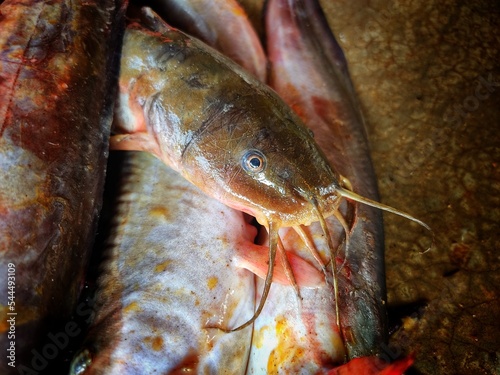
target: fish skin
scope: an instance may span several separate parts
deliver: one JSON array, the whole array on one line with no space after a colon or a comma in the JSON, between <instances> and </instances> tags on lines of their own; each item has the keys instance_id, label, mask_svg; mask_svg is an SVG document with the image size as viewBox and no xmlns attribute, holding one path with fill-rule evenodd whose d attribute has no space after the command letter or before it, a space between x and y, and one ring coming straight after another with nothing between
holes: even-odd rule
<instances>
[{"instance_id":1,"label":"fish skin","mask_svg":"<svg viewBox=\"0 0 500 375\"><path fill-rule=\"evenodd\" d=\"M92 363L83 374L97 374L180 373L189 372L215 374L244 374L251 343L252 327L229 334L207 326L215 323L230 326L251 317L254 309L254 275L236 264L233 249L245 247L251 252L257 229L249 224L242 213L232 209L209 197L153 156L142 152L126 152L120 174L120 185L112 228L98 280L95 310L96 315L89 332L85 347L92 352Z\"/></svg>"},{"instance_id":2,"label":"fish skin","mask_svg":"<svg viewBox=\"0 0 500 375\"><path fill-rule=\"evenodd\" d=\"M198 38L227 56L246 69L264 83L266 79L267 61L264 50L258 36L245 11L236 0L151 0L151 7L166 21L173 26L181 29L189 34Z\"/></svg>"},{"instance_id":3,"label":"fish skin","mask_svg":"<svg viewBox=\"0 0 500 375\"><path fill-rule=\"evenodd\" d=\"M86 2L6 0L0 6L0 168L2 175L0 182L0 279L7 281L7 265L12 262L16 267L15 295L16 327L16 366L21 371L20 365L31 366L31 349L44 341L49 330L60 329L58 325L68 317L72 311L83 283L85 267L94 238L98 213L100 209L112 115L117 66L116 54L123 28L124 1ZM6 332L8 289L0 288L0 349L5 353L9 343ZM9 366L3 357L0 367L0 373L7 374L17 370Z\"/></svg>"},{"instance_id":4,"label":"fish skin","mask_svg":"<svg viewBox=\"0 0 500 375\"><path fill-rule=\"evenodd\" d=\"M314 1L270 0L267 6L266 26L268 39L267 46L271 66L269 83L299 115L314 133L316 140L335 169L352 183L352 191L378 201L377 184L371 161L363 120L348 72L347 65L341 49L330 30L318 3ZM362 204L357 204L350 237L349 252L346 258L346 267L350 272L339 279L341 324L349 358L371 355L380 351L379 345L387 341L386 300L382 217L380 211ZM316 233L321 229L311 226L306 229L311 233ZM342 230L331 230L339 237L343 236ZM335 218L329 218L329 222L333 224Z\"/></svg>"}]
</instances>

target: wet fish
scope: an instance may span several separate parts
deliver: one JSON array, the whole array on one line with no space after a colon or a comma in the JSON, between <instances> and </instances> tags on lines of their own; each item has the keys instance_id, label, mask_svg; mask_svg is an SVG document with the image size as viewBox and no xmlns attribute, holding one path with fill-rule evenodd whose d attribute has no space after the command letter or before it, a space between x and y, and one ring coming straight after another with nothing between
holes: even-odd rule
<instances>
[{"instance_id":1,"label":"wet fish","mask_svg":"<svg viewBox=\"0 0 500 375\"><path fill-rule=\"evenodd\" d=\"M232 326L243 320L250 319L254 309L254 275L238 265L234 248L244 248L250 252L259 246L253 243L257 231L240 212L230 208L209 197L148 153L129 152L125 154L120 174L120 184L112 227L100 272L95 308L96 315L83 350L73 360L71 374L176 374L188 372L208 374L244 374L250 348L252 332L251 327L229 335L215 329L205 329L207 325L218 324Z\"/></svg>"},{"instance_id":2,"label":"wet fish","mask_svg":"<svg viewBox=\"0 0 500 375\"><path fill-rule=\"evenodd\" d=\"M117 61L115 57L120 46L124 1L88 1L84 3L65 1L23 1L5 0L0 6L0 168L2 175L0 179L0 278L2 285L0 292L0 347L2 354L0 374L32 370L35 354L32 349L37 348L40 358L37 363L38 370L47 369L53 354L45 356L42 348L48 332L61 329L59 325L72 312L81 288L90 248L94 240L96 219L99 211L107 156L116 78ZM8 273L12 278L11 288L7 289ZM6 361L5 355L12 352L12 358ZM7 323L8 318L16 324Z\"/></svg>"},{"instance_id":3,"label":"wet fish","mask_svg":"<svg viewBox=\"0 0 500 375\"><path fill-rule=\"evenodd\" d=\"M381 352L387 339L386 315L385 306L386 302L382 216L376 207L404 216L430 230L426 224L404 213L381 204L373 204L378 199L377 184L371 161L364 123L349 75L346 60L327 23L318 1L284 0L269 0L266 18L268 52L271 65L270 83L312 130L319 145L336 171L348 181L349 188L371 201L357 197L348 205L339 207L347 221L341 228L332 216L328 221L333 236L338 242L348 227L345 246L334 244L334 248L342 249L344 253L337 253L339 265L332 270L334 280L339 277L336 307L349 359ZM319 238L325 230L316 225L305 228L302 237ZM342 271L342 276L335 274Z\"/></svg>"},{"instance_id":4,"label":"wet fish","mask_svg":"<svg viewBox=\"0 0 500 375\"><path fill-rule=\"evenodd\" d=\"M340 175L332 169L325 156L314 141L310 132L295 113L270 89L259 82L234 63L202 43L163 23L149 10L144 11L151 28L147 30L136 24L128 26L123 45L129 57L122 60L119 88L120 92L115 117L117 121L116 131L122 133L112 138L111 147L118 150L139 150L151 152L209 195L230 206L254 216L269 231L269 267L258 259L253 264L267 275L262 298L253 318L237 327L218 327L227 331L241 329L252 323L261 312L272 282L275 259L280 240L278 234L280 228L307 225L319 220L327 238L330 238L324 218L333 215L343 222L337 212L343 196L395 212L396 210L361 197L345 188ZM318 270L309 266L310 272L302 272L304 277L316 276ZM333 244L329 241L330 254L334 254Z\"/></svg>"},{"instance_id":5,"label":"wet fish","mask_svg":"<svg viewBox=\"0 0 500 375\"><path fill-rule=\"evenodd\" d=\"M341 49L330 30L319 4L315 1L285 0L269 0L266 18L268 52L271 65L270 84L299 115L314 133L316 140L335 169L350 181L353 190L359 194L378 201L377 183L372 164L363 120L348 73L347 65ZM380 346L387 338L383 232L381 211L358 203L351 214L349 226L349 248L341 262L344 273L339 282L339 298L341 325L350 358L380 352ZM342 238L342 230L333 217L327 220L332 227L331 234L337 238ZM303 229L312 237L321 236L322 230L317 225Z\"/></svg>"},{"instance_id":6,"label":"wet fish","mask_svg":"<svg viewBox=\"0 0 500 375\"><path fill-rule=\"evenodd\" d=\"M189 34L198 38L227 56L246 69L261 81L265 82L266 78L267 60L258 36L245 11L236 0L151 0L151 6L165 20L173 26L178 27Z\"/></svg>"}]
</instances>

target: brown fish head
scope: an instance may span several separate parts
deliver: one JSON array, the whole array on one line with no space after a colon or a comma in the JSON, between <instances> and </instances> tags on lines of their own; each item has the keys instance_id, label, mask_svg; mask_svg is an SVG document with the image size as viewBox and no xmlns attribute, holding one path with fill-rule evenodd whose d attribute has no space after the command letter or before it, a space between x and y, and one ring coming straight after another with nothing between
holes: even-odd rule
<instances>
[{"instance_id":1,"label":"brown fish head","mask_svg":"<svg viewBox=\"0 0 500 375\"><path fill-rule=\"evenodd\" d=\"M338 207L339 196L336 192L340 186L338 174L333 170L313 139L312 133L304 126L299 118L271 92L266 89L251 93L235 93L232 89L220 96L209 105L205 122L192 136L182 154L182 164L188 178L197 185L230 206L255 216L259 223L267 226L271 220L281 226L307 225L318 220L316 205L328 216Z\"/></svg>"}]
</instances>

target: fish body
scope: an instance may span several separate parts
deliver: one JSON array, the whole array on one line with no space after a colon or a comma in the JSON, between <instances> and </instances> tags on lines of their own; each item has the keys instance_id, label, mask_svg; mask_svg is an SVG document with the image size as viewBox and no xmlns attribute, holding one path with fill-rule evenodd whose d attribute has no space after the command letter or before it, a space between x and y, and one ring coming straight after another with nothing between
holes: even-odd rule
<instances>
[{"instance_id":1,"label":"fish body","mask_svg":"<svg viewBox=\"0 0 500 375\"><path fill-rule=\"evenodd\" d=\"M363 120L348 73L347 65L340 47L332 34L317 1L281 0L270 0L267 5L266 26L267 43L270 62L270 84L297 113L314 133L317 142L336 171L349 180L354 192L374 200L378 199L376 180L371 161ZM339 301L342 329L349 357L370 355L379 351L379 347L387 338L385 302L386 302L382 219L380 210L358 203L350 215L347 207L341 207L349 221L350 230L348 254L341 254L342 274L339 278ZM342 229L333 216L327 220L334 238L339 242L343 237ZM317 238L319 248L326 246L320 244L322 232L318 225L312 225L304 229L311 238Z\"/></svg>"},{"instance_id":2,"label":"fish body","mask_svg":"<svg viewBox=\"0 0 500 375\"><path fill-rule=\"evenodd\" d=\"M155 26L162 34L133 24L128 27L124 39L124 52L130 57L122 60L117 111L117 131L125 134L112 138L113 149L139 149L151 152L208 194L230 206L251 214L264 226L272 216L285 226L300 221L313 222L316 215L305 197L305 190L312 187L327 200L336 201L336 197L331 196L336 182L336 175L324 158L305 126L274 92L256 80L234 63L199 41L159 21Z\"/></svg>"},{"instance_id":3,"label":"fish body","mask_svg":"<svg viewBox=\"0 0 500 375\"><path fill-rule=\"evenodd\" d=\"M227 56L246 69L261 81L266 82L267 58L258 36L245 11L236 0L154 0L151 5L163 19L173 26L178 27L189 34L198 38Z\"/></svg>"},{"instance_id":4,"label":"fish body","mask_svg":"<svg viewBox=\"0 0 500 375\"><path fill-rule=\"evenodd\" d=\"M94 239L96 222L101 203L116 80L117 62L115 57L119 49L123 26L123 1L89 1L85 2L55 1L7 1L0 4L0 172L0 276L2 283L0 294L0 347L3 353L15 342L15 362L8 367L4 357L0 363L0 373L4 374L33 367L33 348L44 341L49 330L59 330L61 322L72 312L81 288L90 249ZM15 318L15 340L8 338L7 318ZM6 288L8 275L13 277L15 286L10 291ZM44 370L50 361L45 361Z\"/></svg>"},{"instance_id":5,"label":"fish body","mask_svg":"<svg viewBox=\"0 0 500 375\"><path fill-rule=\"evenodd\" d=\"M244 374L251 343L252 331L251 327L229 335L207 326L217 323L231 326L252 316L254 307L254 275L238 266L234 256L236 247L244 247L252 251L256 228L250 225L241 212L232 209L209 197L153 156L145 153L128 152L124 156L116 202L116 212L100 272L95 300L95 317L85 344L85 349L74 359L72 374L176 374L188 372L208 374Z\"/></svg>"}]
</instances>

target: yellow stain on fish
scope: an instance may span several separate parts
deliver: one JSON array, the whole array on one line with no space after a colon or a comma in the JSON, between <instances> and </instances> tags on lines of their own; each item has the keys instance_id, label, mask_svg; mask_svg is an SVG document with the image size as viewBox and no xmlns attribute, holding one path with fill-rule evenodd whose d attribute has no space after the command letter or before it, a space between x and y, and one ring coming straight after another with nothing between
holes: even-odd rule
<instances>
[{"instance_id":1,"label":"yellow stain on fish","mask_svg":"<svg viewBox=\"0 0 500 375\"><path fill-rule=\"evenodd\" d=\"M213 290L216 287L218 283L218 278L214 276L215 277L210 277L207 281L207 286L209 290Z\"/></svg>"},{"instance_id":2,"label":"yellow stain on fish","mask_svg":"<svg viewBox=\"0 0 500 375\"><path fill-rule=\"evenodd\" d=\"M140 305L135 301L133 302L132 302L123 309L124 314L133 313L140 311L141 309Z\"/></svg>"},{"instance_id":3,"label":"yellow stain on fish","mask_svg":"<svg viewBox=\"0 0 500 375\"><path fill-rule=\"evenodd\" d=\"M305 354L305 349L297 343L302 341L294 335L294 330L289 325L288 320L284 317L278 317L276 323L276 336L278 340L276 347L270 353L267 366L267 374L279 374L282 368L292 364L295 362L301 362Z\"/></svg>"},{"instance_id":4,"label":"yellow stain on fish","mask_svg":"<svg viewBox=\"0 0 500 375\"><path fill-rule=\"evenodd\" d=\"M259 349L262 348L265 342L265 336L266 332L270 330L270 327L266 325L262 327L258 330L254 332L254 335L252 344Z\"/></svg>"},{"instance_id":5,"label":"yellow stain on fish","mask_svg":"<svg viewBox=\"0 0 500 375\"><path fill-rule=\"evenodd\" d=\"M154 336L156 337L147 337L144 339L145 343L146 343L151 346L151 348L155 351L160 351L164 349L164 342L163 338L159 336Z\"/></svg>"},{"instance_id":6,"label":"yellow stain on fish","mask_svg":"<svg viewBox=\"0 0 500 375\"><path fill-rule=\"evenodd\" d=\"M166 220L167 220L171 219L169 210L168 209L168 208L161 206L151 207L150 214L153 216L157 216L165 219Z\"/></svg>"},{"instance_id":7,"label":"yellow stain on fish","mask_svg":"<svg viewBox=\"0 0 500 375\"><path fill-rule=\"evenodd\" d=\"M172 262L173 261L167 260L163 262L156 265L154 271L157 272L164 272L167 268Z\"/></svg>"},{"instance_id":8,"label":"yellow stain on fish","mask_svg":"<svg viewBox=\"0 0 500 375\"><path fill-rule=\"evenodd\" d=\"M252 232L247 235L243 214L229 208L210 198L151 155L136 152L125 155L117 206L118 215L114 221L99 279L95 305L95 319L82 349L74 358L71 375L82 374L82 368L86 375L150 373L171 374L190 371L194 373L213 373L244 374L241 364L247 361L252 332L250 328L229 336L218 330L202 329L206 324L212 322L228 325L234 321L251 317L254 309L254 284L253 275L231 264L235 248L243 238L248 238L247 246L254 246ZM151 212L151 207L165 206L171 213L170 221ZM196 251L199 247L208 249L200 252ZM213 289L208 289L207 282Z\"/></svg>"}]
</instances>

